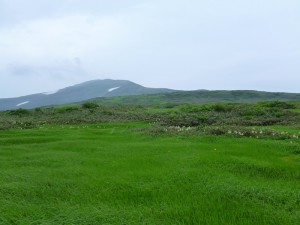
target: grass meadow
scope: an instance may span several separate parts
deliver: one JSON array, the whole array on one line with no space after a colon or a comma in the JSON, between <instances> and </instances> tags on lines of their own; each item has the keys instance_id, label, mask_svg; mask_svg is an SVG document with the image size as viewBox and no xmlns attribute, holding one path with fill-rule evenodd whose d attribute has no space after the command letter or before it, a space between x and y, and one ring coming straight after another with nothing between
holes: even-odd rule
<instances>
[{"instance_id":1,"label":"grass meadow","mask_svg":"<svg viewBox=\"0 0 300 225\"><path fill-rule=\"evenodd\" d=\"M224 135L152 135L138 131L149 127L149 122L129 122L127 123L106 123L87 125L44 125L29 129L12 129L0 131L0 224L32 225L36 224L83 224L87 225L102 224L134 224L181 225L185 224L216 225L295 225L300 224L300 158L299 139L282 139L243 137L235 137ZM273 129L300 132L299 127L278 126Z\"/></svg>"}]
</instances>

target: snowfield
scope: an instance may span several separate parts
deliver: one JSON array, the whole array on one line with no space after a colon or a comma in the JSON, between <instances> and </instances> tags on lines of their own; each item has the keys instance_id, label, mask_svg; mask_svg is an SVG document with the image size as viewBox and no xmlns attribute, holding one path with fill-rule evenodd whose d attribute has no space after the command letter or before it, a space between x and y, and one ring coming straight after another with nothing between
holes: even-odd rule
<instances>
[{"instance_id":1,"label":"snowfield","mask_svg":"<svg viewBox=\"0 0 300 225\"><path fill-rule=\"evenodd\" d=\"M121 87L114 87L116 88L112 88L107 91L110 92L111 92L120 88Z\"/></svg>"},{"instance_id":2,"label":"snowfield","mask_svg":"<svg viewBox=\"0 0 300 225\"><path fill-rule=\"evenodd\" d=\"M27 101L20 103L16 105L17 107L20 106L24 105L29 103L31 101Z\"/></svg>"}]
</instances>

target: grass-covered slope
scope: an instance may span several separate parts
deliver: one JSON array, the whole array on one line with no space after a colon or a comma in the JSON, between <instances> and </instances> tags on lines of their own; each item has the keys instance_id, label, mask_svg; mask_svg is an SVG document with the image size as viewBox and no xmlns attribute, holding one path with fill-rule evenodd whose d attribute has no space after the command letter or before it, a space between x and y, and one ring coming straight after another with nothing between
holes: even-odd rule
<instances>
[{"instance_id":1,"label":"grass-covered slope","mask_svg":"<svg viewBox=\"0 0 300 225\"><path fill-rule=\"evenodd\" d=\"M105 98L100 98L94 99L91 101L101 104L111 105L120 104L124 105L128 104L137 105L158 105L156 104L165 105L171 104L194 103L221 103L219 102L228 103L251 103L267 101L272 101L276 100L281 101L285 101L300 100L300 94L294 93L278 93L254 91L211 91L201 90L199 91L183 91L168 93L163 93L148 95L129 96L125 96Z\"/></svg>"},{"instance_id":2,"label":"grass-covered slope","mask_svg":"<svg viewBox=\"0 0 300 225\"><path fill-rule=\"evenodd\" d=\"M218 225L222 224L243 225L263 224L298 225L300 220L300 172L299 155L294 151L300 144L298 140L282 140L243 138L236 138L225 136L199 136L187 137L163 135L159 136L150 136L134 131L138 128L146 126L142 123L111 124L73 126L67 125L45 126L29 130L20 130L0 131L0 224L144 224L185 224Z\"/></svg>"}]
</instances>

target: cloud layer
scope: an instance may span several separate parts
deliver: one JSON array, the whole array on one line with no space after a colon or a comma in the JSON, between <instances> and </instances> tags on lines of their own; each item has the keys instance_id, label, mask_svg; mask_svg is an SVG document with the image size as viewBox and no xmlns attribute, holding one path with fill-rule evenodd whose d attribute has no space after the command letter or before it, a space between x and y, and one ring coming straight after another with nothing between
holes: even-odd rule
<instances>
[{"instance_id":1,"label":"cloud layer","mask_svg":"<svg viewBox=\"0 0 300 225\"><path fill-rule=\"evenodd\" d=\"M27 0L0 0L0 97L9 97L53 90L69 85L92 79L102 79L106 78L131 80L147 86L181 89L252 89L278 91L300 92L298 85L300 81L300 27L300 2L296 0L279 1L269 0L264 1L252 0L241 1L235 0L222 1L218 0L207 1L147 0L134 1L76 0Z\"/></svg>"}]
</instances>

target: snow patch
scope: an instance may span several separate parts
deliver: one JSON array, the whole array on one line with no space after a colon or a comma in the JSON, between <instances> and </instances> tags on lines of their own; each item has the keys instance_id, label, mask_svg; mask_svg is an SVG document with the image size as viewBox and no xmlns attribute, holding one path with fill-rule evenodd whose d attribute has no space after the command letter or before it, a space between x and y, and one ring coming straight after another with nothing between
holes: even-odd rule
<instances>
[{"instance_id":1,"label":"snow patch","mask_svg":"<svg viewBox=\"0 0 300 225\"><path fill-rule=\"evenodd\" d=\"M58 92L58 90L54 90L56 91L52 91L43 93L45 95L50 95L54 94Z\"/></svg>"},{"instance_id":2,"label":"snow patch","mask_svg":"<svg viewBox=\"0 0 300 225\"><path fill-rule=\"evenodd\" d=\"M23 102L21 103L16 105L17 107L20 106L24 105L29 103L31 101L25 101L27 102Z\"/></svg>"},{"instance_id":3,"label":"snow patch","mask_svg":"<svg viewBox=\"0 0 300 225\"><path fill-rule=\"evenodd\" d=\"M107 91L110 92L111 92L120 88L121 87L114 87L116 88L112 88Z\"/></svg>"}]
</instances>

